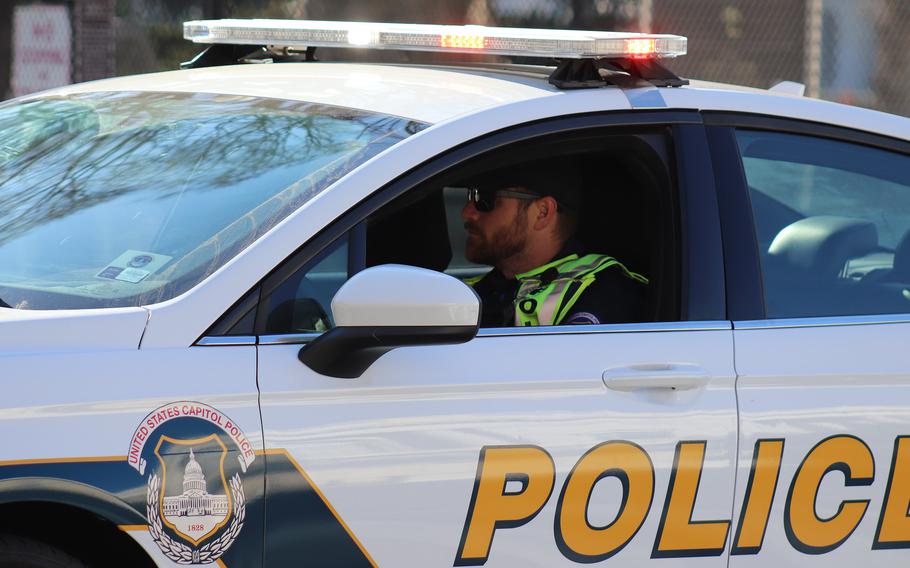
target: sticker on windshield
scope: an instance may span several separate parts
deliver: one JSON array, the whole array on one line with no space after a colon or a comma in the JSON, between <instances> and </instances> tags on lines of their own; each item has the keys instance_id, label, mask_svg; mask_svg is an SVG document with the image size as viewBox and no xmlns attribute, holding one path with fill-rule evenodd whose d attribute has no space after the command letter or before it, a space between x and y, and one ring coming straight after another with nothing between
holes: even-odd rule
<instances>
[{"instance_id":1,"label":"sticker on windshield","mask_svg":"<svg viewBox=\"0 0 910 568\"><path fill-rule=\"evenodd\" d=\"M164 266L173 257L142 251L128 250L95 275L98 278L112 280L116 280L133 283L138 283Z\"/></svg>"}]
</instances>

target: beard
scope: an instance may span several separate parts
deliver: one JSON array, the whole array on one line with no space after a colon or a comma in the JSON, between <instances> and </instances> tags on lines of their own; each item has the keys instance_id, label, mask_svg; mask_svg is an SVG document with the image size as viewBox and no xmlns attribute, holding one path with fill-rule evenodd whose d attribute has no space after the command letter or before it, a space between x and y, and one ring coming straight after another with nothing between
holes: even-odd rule
<instances>
[{"instance_id":1,"label":"beard","mask_svg":"<svg viewBox=\"0 0 910 568\"><path fill-rule=\"evenodd\" d=\"M468 232L465 248L465 256L468 261L478 264L497 266L504 260L521 253L527 246L528 231L523 215L516 214L511 225L501 227L488 237L469 223L465 223L465 228Z\"/></svg>"}]
</instances>

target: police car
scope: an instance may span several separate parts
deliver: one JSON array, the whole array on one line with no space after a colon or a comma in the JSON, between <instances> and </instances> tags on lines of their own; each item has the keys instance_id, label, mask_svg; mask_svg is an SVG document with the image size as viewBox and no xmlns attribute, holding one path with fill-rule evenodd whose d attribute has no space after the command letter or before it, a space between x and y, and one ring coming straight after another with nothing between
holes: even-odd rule
<instances>
[{"instance_id":1,"label":"police car","mask_svg":"<svg viewBox=\"0 0 910 568\"><path fill-rule=\"evenodd\" d=\"M910 554L910 120L803 97L794 83L763 91L680 79L661 63L686 51L686 38L661 35L301 21L189 21L184 35L207 48L184 70L70 86L0 104L0 566L573 566L589 564L715 567L905 565ZM487 270L464 259L463 180L504 164L518 166L558 158L585 180L586 203L578 225L584 240L649 278L649 321L605 325L478 328L480 302L463 280ZM478 62L420 66L320 63L315 48L398 49L538 57L546 66Z\"/></svg>"}]
</instances>

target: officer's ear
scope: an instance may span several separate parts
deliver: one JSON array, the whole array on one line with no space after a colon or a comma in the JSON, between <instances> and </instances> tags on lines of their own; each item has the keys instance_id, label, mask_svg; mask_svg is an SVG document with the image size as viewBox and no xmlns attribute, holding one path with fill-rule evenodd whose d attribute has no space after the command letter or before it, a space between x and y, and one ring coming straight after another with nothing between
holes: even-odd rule
<instances>
[{"instance_id":1,"label":"officer's ear","mask_svg":"<svg viewBox=\"0 0 910 568\"><path fill-rule=\"evenodd\" d=\"M541 230L555 226L558 212L558 205L556 200L551 196L544 196L534 201L531 206L534 213L533 226L535 230Z\"/></svg>"}]
</instances>

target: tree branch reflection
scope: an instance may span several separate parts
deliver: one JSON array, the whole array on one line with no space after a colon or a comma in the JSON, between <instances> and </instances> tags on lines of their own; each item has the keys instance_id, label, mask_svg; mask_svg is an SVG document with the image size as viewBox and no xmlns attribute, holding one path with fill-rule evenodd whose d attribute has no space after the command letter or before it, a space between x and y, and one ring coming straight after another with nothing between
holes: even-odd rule
<instances>
[{"instance_id":1,"label":"tree branch reflection","mask_svg":"<svg viewBox=\"0 0 910 568\"><path fill-rule=\"evenodd\" d=\"M142 250L173 258L165 268L139 286L96 293L118 296L99 300L104 305L138 305L173 297L207 276L321 190L370 157L426 127L420 122L333 106L240 96L168 93L91 93L0 106L0 264L14 281L47 282L73 289L89 285L98 290L97 272L126 250Z\"/></svg>"},{"instance_id":2,"label":"tree branch reflection","mask_svg":"<svg viewBox=\"0 0 910 568\"><path fill-rule=\"evenodd\" d=\"M0 243L6 242L38 225L132 193L151 192L154 199L169 200L192 186L193 192L226 190L278 167L306 167L307 163L322 157L345 153L387 136L397 141L412 133L417 123L405 123L400 119L289 101L266 101L235 97L231 100L202 95L148 94L114 96L113 101L94 94L67 101L58 100L27 103L24 108L8 107L0 110L0 128L7 152L0 152ZM344 136L337 136L341 128L349 132Z\"/></svg>"}]
</instances>

